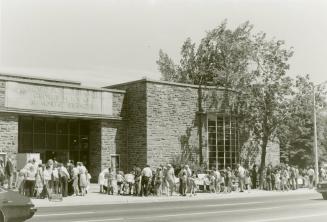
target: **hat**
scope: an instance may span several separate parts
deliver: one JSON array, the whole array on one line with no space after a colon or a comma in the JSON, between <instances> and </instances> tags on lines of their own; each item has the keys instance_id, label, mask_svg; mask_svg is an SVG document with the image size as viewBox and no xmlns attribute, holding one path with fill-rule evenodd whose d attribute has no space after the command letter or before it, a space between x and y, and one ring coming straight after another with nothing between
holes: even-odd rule
<instances>
[{"instance_id":1,"label":"hat","mask_svg":"<svg viewBox=\"0 0 327 222\"><path fill-rule=\"evenodd\" d=\"M172 165L171 164L167 164L167 167L172 167Z\"/></svg>"}]
</instances>

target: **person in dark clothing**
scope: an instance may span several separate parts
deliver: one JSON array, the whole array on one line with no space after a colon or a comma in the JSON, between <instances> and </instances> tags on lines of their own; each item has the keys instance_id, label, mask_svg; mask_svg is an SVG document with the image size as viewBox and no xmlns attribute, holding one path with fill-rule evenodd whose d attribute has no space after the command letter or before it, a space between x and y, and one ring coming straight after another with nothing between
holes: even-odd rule
<instances>
[{"instance_id":1,"label":"person in dark clothing","mask_svg":"<svg viewBox=\"0 0 327 222\"><path fill-rule=\"evenodd\" d=\"M12 188L13 178L14 169L13 164L11 158L8 158L6 163L5 170L5 174L7 178L8 182L8 189L11 189Z\"/></svg>"},{"instance_id":2,"label":"person in dark clothing","mask_svg":"<svg viewBox=\"0 0 327 222\"><path fill-rule=\"evenodd\" d=\"M252 189L256 189L257 187L257 168L256 164L254 164L251 172L252 185Z\"/></svg>"},{"instance_id":3,"label":"person in dark clothing","mask_svg":"<svg viewBox=\"0 0 327 222\"><path fill-rule=\"evenodd\" d=\"M67 170L67 168L65 168L61 163L59 166L59 171L58 169L59 175L59 179L60 183L61 191L63 197L67 197L68 195L68 179L70 178L69 174Z\"/></svg>"},{"instance_id":4,"label":"person in dark clothing","mask_svg":"<svg viewBox=\"0 0 327 222\"><path fill-rule=\"evenodd\" d=\"M135 167L134 175L134 179L135 181L134 186L135 190L134 195L137 196L141 195L141 169L139 167Z\"/></svg>"},{"instance_id":5,"label":"person in dark clothing","mask_svg":"<svg viewBox=\"0 0 327 222\"><path fill-rule=\"evenodd\" d=\"M67 168L69 175L70 179L68 181L68 195L70 196L74 194L73 182L74 180L73 181L74 175L73 169L74 167L74 162L73 160L69 160L67 164Z\"/></svg>"}]
</instances>

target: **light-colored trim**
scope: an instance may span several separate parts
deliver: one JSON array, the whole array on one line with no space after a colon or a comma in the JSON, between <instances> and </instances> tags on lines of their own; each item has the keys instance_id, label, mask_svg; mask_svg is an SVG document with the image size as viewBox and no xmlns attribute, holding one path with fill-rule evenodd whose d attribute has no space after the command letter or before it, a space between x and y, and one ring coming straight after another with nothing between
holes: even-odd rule
<instances>
[{"instance_id":1,"label":"light-colored trim","mask_svg":"<svg viewBox=\"0 0 327 222\"><path fill-rule=\"evenodd\" d=\"M113 116L103 115L92 114L76 113L55 112L49 111L29 110L20 109L0 108L0 113L13 113L19 115L21 114L26 115L31 115L50 116L54 116L63 117L76 118L95 119L99 119L118 120L122 120L122 117Z\"/></svg>"},{"instance_id":2,"label":"light-colored trim","mask_svg":"<svg viewBox=\"0 0 327 222\"><path fill-rule=\"evenodd\" d=\"M127 82L124 83L107 86L103 87L110 89L118 87L125 86L141 82L153 83L158 84L165 85L169 85L183 87L199 89L199 85L190 84L173 82L156 80L151 79L147 78L143 78L143 79ZM226 90L235 92L240 93L240 91L235 90L221 87L211 86L205 86L204 90L205 89L211 89L222 90Z\"/></svg>"},{"instance_id":3,"label":"light-colored trim","mask_svg":"<svg viewBox=\"0 0 327 222\"><path fill-rule=\"evenodd\" d=\"M39 77L32 75L21 75L8 73L2 72L0 72L0 79L2 79L4 77L23 79L38 80L45 81L58 82L62 83L71 84L80 85L81 83L82 82L76 81L68 80L53 78L47 78Z\"/></svg>"},{"instance_id":4,"label":"light-colored trim","mask_svg":"<svg viewBox=\"0 0 327 222\"><path fill-rule=\"evenodd\" d=\"M23 80L18 79L4 78L0 77L0 81L2 80L8 82L13 82L24 83L32 85L51 86L56 87L69 88L85 90L100 91L110 92L119 93L123 93L123 94L127 91L123 90L113 89L102 88L90 87L78 85L73 85L56 83L44 82L37 80L27 80L21 79Z\"/></svg>"}]
</instances>

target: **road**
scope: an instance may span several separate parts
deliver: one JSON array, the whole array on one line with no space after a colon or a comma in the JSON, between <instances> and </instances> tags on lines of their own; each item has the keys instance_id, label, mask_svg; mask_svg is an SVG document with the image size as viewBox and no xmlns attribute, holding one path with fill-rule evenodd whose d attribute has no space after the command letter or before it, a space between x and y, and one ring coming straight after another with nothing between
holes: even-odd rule
<instances>
[{"instance_id":1,"label":"road","mask_svg":"<svg viewBox=\"0 0 327 222\"><path fill-rule=\"evenodd\" d=\"M290 222L317 221L327 221L327 201L322 200L321 195L312 193L308 194L303 194L281 195L237 198L201 200L194 200L170 202L142 203L137 203L109 205L95 205L79 206L39 208L37 214L27 222L66 222L99 222L124 221L143 222L152 221L159 222L174 221L201 222L210 221L215 222L219 221L228 222L261 222L286 221Z\"/></svg>"}]
</instances>

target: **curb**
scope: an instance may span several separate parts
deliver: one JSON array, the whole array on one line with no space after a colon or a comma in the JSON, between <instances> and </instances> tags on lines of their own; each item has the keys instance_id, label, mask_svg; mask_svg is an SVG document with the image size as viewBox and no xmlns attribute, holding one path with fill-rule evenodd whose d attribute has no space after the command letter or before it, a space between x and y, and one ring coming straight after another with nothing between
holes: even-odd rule
<instances>
[{"instance_id":1,"label":"curb","mask_svg":"<svg viewBox=\"0 0 327 222\"><path fill-rule=\"evenodd\" d=\"M172 202L177 202L197 200L232 199L239 198L258 197L281 196L288 195L311 194L318 193L314 190L295 190L297 191L279 192L270 192L266 191L254 192L235 193L225 194L207 194L198 193L197 196L189 197L191 196L181 197L176 195L176 196L169 197L165 196L161 197L142 197L120 196L108 196L104 194L93 193L88 196L82 197L83 199L78 198L74 197L68 197L61 202L50 202L46 199L33 199L32 201L37 208L59 207L72 206L98 205L117 205L121 204L144 203L149 203ZM98 198L101 197L101 199Z\"/></svg>"}]
</instances>

